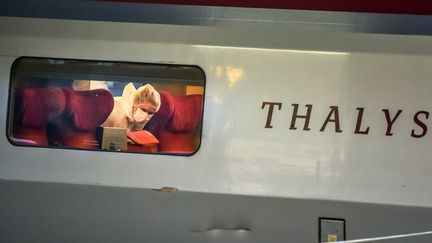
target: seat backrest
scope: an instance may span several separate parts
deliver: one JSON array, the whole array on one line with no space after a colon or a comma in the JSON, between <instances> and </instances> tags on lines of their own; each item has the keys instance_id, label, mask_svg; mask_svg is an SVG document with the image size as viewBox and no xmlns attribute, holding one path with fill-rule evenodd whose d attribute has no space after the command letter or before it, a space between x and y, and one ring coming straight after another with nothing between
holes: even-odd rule
<instances>
[{"instance_id":1,"label":"seat backrest","mask_svg":"<svg viewBox=\"0 0 432 243\"><path fill-rule=\"evenodd\" d=\"M70 116L70 122L73 127L78 130L83 131L91 131L95 129L101 125L107 118L111 112L114 106L114 100L112 95L109 91L102 89L91 90L85 91L77 91L70 89L62 89L65 93L67 101L65 111L65 115Z\"/></svg>"},{"instance_id":2,"label":"seat backrest","mask_svg":"<svg viewBox=\"0 0 432 243\"><path fill-rule=\"evenodd\" d=\"M195 133L200 124L202 115L202 95L196 95L174 96L168 92L160 91L161 101L161 105L160 109L146 125L145 129L151 132L159 141L159 152L178 153L190 153L194 151L196 147L196 142Z\"/></svg>"},{"instance_id":3,"label":"seat backrest","mask_svg":"<svg viewBox=\"0 0 432 243\"><path fill-rule=\"evenodd\" d=\"M158 132L161 129L165 129L166 124L171 117L174 112L175 106L174 98L173 97L170 93L165 91L161 91L160 94L161 103L159 111L154 114L154 115L147 124L146 123L145 129L149 131L153 134L157 136Z\"/></svg>"},{"instance_id":4,"label":"seat backrest","mask_svg":"<svg viewBox=\"0 0 432 243\"><path fill-rule=\"evenodd\" d=\"M112 111L114 104L114 100L112 95L109 91L101 89L85 91L76 91L70 88L62 88L66 98L66 104L65 111L56 119L49 124L48 135L50 143L60 146L73 148L96 149L99 147L99 143L96 138L96 130L106 119Z\"/></svg>"},{"instance_id":5,"label":"seat backrest","mask_svg":"<svg viewBox=\"0 0 432 243\"><path fill-rule=\"evenodd\" d=\"M170 119L167 124L167 129L173 132L190 132L196 129L199 124L201 120L202 114L202 95L188 95L184 96L174 96L174 111Z\"/></svg>"},{"instance_id":6,"label":"seat backrest","mask_svg":"<svg viewBox=\"0 0 432 243\"><path fill-rule=\"evenodd\" d=\"M48 146L47 131L47 125L64 111L66 104L65 96L62 90L58 88L40 88L36 89L32 88L26 88L24 89L18 89L15 94L14 114L13 112L14 120L14 124L12 124L12 130L11 139L18 144L23 144L41 146Z\"/></svg>"},{"instance_id":7,"label":"seat backrest","mask_svg":"<svg viewBox=\"0 0 432 243\"><path fill-rule=\"evenodd\" d=\"M64 94L61 89L57 88L42 88L38 89L23 89L17 90L15 102L16 112L15 116L21 120L23 126L30 127L39 127L44 126L50 121L54 118L59 115L63 112L65 108L66 100Z\"/></svg>"}]
</instances>

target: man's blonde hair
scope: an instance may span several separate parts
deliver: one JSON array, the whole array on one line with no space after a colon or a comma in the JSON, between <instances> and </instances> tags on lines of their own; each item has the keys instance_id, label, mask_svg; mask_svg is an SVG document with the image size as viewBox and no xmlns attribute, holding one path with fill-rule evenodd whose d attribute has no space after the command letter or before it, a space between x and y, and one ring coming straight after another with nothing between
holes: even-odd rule
<instances>
[{"instance_id":1,"label":"man's blonde hair","mask_svg":"<svg viewBox=\"0 0 432 243\"><path fill-rule=\"evenodd\" d=\"M133 102L134 105L137 105L148 102L157 107L157 110L159 110L161 102L160 98L160 94L156 91L152 85L148 84L145 85L141 87L139 87L136 91L135 96Z\"/></svg>"}]
</instances>

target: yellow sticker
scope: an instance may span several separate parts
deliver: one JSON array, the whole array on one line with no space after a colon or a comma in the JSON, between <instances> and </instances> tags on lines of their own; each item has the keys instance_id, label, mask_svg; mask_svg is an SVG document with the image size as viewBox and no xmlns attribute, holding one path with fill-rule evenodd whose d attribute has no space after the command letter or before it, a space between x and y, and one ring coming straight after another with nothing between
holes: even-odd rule
<instances>
[{"instance_id":1,"label":"yellow sticker","mask_svg":"<svg viewBox=\"0 0 432 243\"><path fill-rule=\"evenodd\" d=\"M328 235L327 238L327 242L337 242L337 235Z\"/></svg>"}]
</instances>

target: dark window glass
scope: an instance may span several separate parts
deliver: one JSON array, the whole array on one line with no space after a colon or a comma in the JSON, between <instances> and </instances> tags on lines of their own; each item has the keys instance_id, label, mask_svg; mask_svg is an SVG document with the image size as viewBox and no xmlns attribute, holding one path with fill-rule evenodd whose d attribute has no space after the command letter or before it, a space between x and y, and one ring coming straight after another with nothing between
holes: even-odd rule
<instances>
[{"instance_id":1,"label":"dark window glass","mask_svg":"<svg viewBox=\"0 0 432 243\"><path fill-rule=\"evenodd\" d=\"M21 57L15 61L12 68L8 131L10 141L14 144L41 147L65 148L133 152L192 155L200 146L205 76L201 69L195 66L152 64L44 58Z\"/></svg>"}]
</instances>

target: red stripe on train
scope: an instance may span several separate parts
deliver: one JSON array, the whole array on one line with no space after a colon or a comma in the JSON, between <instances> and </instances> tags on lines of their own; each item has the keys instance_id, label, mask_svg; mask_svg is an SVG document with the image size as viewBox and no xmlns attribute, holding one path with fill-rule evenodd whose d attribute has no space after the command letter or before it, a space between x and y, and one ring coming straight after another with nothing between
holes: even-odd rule
<instances>
[{"instance_id":1,"label":"red stripe on train","mask_svg":"<svg viewBox=\"0 0 432 243\"><path fill-rule=\"evenodd\" d=\"M432 15L432 1L428 0L344 0L258 0L239 0L235 1L229 0L157 0L109 0L107 1L120 2L151 3L166 4L196 5L209 6L243 7L258 8L286 9L309 10L332 11L357 12L380 13L411 14Z\"/></svg>"}]
</instances>

